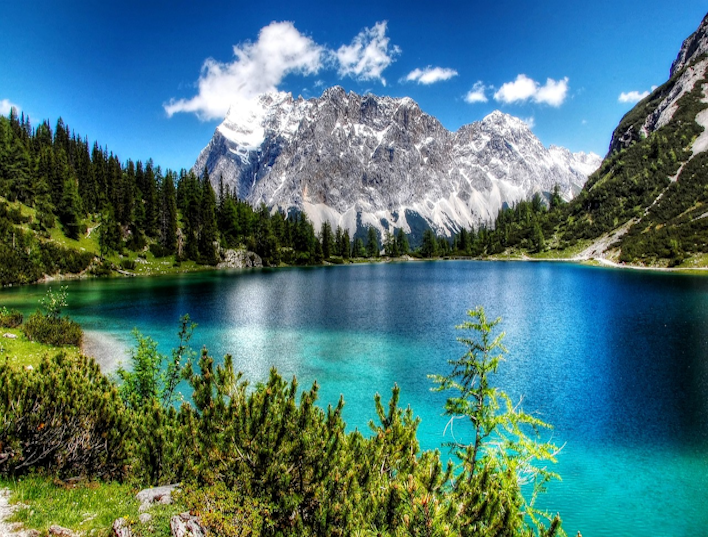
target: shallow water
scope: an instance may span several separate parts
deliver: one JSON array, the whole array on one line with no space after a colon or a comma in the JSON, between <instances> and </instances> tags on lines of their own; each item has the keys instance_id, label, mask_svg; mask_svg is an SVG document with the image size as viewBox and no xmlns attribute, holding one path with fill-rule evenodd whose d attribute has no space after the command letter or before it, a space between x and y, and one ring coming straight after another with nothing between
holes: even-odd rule
<instances>
[{"instance_id":1,"label":"shallow water","mask_svg":"<svg viewBox=\"0 0 708 537\"><path fill-rule=\"evenodd\" d=\"M585 536L658 534L667 536L704 535L708 529L708 287L708 279L681 275L593 268L559 263L519 263L456 261L224 272L140 279L69 282L70 315L88 329L113 339L106 349L121 353L132 344L131 328L136 327L160 342L164 353L176 345L177 319L186 312L199 324L193 339L195 349L206 344L214 357L230 354L249 379L262 380L273 365L287 376L297 375L302 388L317 379L322 403L335 403L342 393L346 402L344 415L350 427L367 428L368 420L374 417L373 395L376 391L387 397L394 382L401 386L401 397L422 419L419 438L424 448L440 447L445 421L441 414L444 395L431 393L427 374L447 371L447 360L464 353L454 326L464 321L466 310L483 304L489 317L501 316L508 356L500 368L499 385L516 399L523 397L523 407L554 425L553 441L565 445L555 469L562 477L541 500L548 509L561 512L569 536L581 531ZM47 286L34 286L0 291L0 303L31 312Z\"/></svg>"}]
</instances>

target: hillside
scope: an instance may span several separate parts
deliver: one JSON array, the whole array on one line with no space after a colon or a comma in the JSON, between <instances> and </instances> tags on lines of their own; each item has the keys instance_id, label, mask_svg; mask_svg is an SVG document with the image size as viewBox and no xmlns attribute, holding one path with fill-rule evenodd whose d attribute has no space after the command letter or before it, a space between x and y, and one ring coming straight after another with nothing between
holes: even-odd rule
<instances>
[{"instance_id":1,"label":"hillside","mask_svg":"<svg viewBox=\"0 0 708 537\"><path fill-rule=\"evenodd\" d=\"M560 228L560 234L567 239L580 238L595 240L612 234L615 240L604 247L593 248L597 254L621 261L644 264L677 265L691 257L697 258L708 252L708 152L708 137L704 130L708 123L706 87L708 62L708 15L696 32L685 41L671 69L669 80L637 105L623 118L613 134L609 152L598 171L591 176L581 194L570 203L566 222Z\"/></svg>"},{"instance_id":2,"label":"hillside","mask_svg":"<svg viewBox=\"0 0 708 537\"><path fill-rule=\"evenodd\" d=\"M525 251L548 257L564 257L578 260L597 259L654 267L679 266L688 268L708 265L708 132L704 131L708 123L708 15L695 33L685 40L671 68L669 79L627 113L614 131L608 153L598 170L591 175L579 195L565 205L559 199L547 212L543 206L534 211L526 207L515 207L498 216L491 241L498 247L486 253ZM532 245L529 238L533 235L538 237Z\"/></svg>"}]
</instances>

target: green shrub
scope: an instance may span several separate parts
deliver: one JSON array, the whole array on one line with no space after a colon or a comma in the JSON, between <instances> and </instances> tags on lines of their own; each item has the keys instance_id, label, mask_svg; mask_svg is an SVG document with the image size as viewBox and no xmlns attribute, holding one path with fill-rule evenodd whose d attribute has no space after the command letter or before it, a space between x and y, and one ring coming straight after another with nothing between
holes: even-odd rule
<instances>
[{"instance_id":1,"label":"green shrub","mask_svg":"<svg viewBox=\"0 0 708 537\"><path fill-rule=\"evenodd\" d=\"M7 363L0 365L0 475L16 477L25 474L34 468L62 478L82 476L112 479L123 478L126 468L126 456L125 443L130 433L130 420L114 386L102 373L93 359L88 357L68 358L60 354L51 359L45 358L37 370L29 371L15 369Z\"/></svg>"},{"instance_id":2,"label":"green shrub","mask_svg":"<svg viewBox=\"0 0 708 537\"><path fill-rule=\"evenodd\" d=\"M68 318L45 315L37 311L29 317L21 329L28 339L49 345L60 347L69 345L76 346L80 346L82 341L83 331L80 325L76 322Z\"/></svg>"},{"instance_id":3,"label":"green shrub","mask_svg":"<svg viewBox=\"0 0 708 537\"><path fill-rule=\"evenodd\" d=\"M17 310L8 310L5 306L0 309L0 327L11 328L15 328L21 325L23 320L23 314Z\"/></svg>"},{"instance_id":4,"label":"green shrub","mask_svg":"<svg viewBox=\"0 0 708 537\"><path fill-rule=\"evenodd\" d=\"M120 264L121 268L125 270L134 270L136 265L135 261L128 259L121 259Z\"/></svg>"}]
</instances>

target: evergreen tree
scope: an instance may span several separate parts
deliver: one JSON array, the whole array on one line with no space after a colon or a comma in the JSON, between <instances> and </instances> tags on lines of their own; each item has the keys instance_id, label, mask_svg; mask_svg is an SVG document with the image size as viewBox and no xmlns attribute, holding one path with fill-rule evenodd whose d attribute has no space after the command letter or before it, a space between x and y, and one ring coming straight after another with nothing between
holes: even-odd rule
<instances>
[{"instance_id":1,"label":"evergreen tree","mask_svg":"<svg viewBox=\"0 0 708 537\"><path fill-rule=\"evenodd\" d=\"M160 213L160 243L166 255L170 255L176 252L177 232L177 208L174 181L172 172L168 171L161 183L161 189L162 205Z\"/></svg>"},{"instance_id":2,"label":"evergreen tree","mask_svg":"<svg viewBox=\"0 0 708 537\"><path fill-rule=\"evenodd\" d=\"M101 212L98 232L99 232L99 245L101 260L112 251L122 252L122 242L120 226L115 218L114 212L110 206L109 208Z\"/></svg>"},{"instance_id":3,"label":"evergreen tree","mask_svg":"<svg viewBox=\"0 0 708 537\"><path fill-rule=\"evenodd\" d=\"M334 252L335 248L334 244L335 244L331 226L326 219L321 226L320 235L320 239L322 255L324 259L329 259Z\"/></svg>"},{"instance_id":4,"label":"evergreen tree","mask_svg":"<svg viewBox=\"0 0 708 537\"><path fill-rule=\"evenodd\" d=\"M385 233L384 244L384 250L386 255L392 257L398 257L400 254L395 236L387 229Z\"/></svg>"},{"instance_id":5,"label":"evergreen tree","mask_svg":"<svg viewBox=\"0 0 708 537\"><path fill-rule=\"evenodd\" d=\"M372 258L374 257L378 257L380 250L379 246L378 237L376 230L373 226L369 226L367 232L366 253L366 257Z\"/></svg>"},{"instance_id":6,"label":"evergreen tree","mask_svg":"<svg viewBox=\"0 0 708 537\"><path fill-rule=\"evenodd\" d=\"M350 239L349 230L345 229L342 234L341 241L340 250L341 254L344 259L349 259L350 257L351 240Z\"/></svg>"},{"instance_id":7,"label":"evergreen tree","mask_svg":"<svg viewBox=\"0 0 708 537\"><path fill-rule=\"evenodd\" d=\"M406 255L410 252L410 248L407 237L405 233L402 228L398 228L396 235L396 247L400 255Z\"/></svg>"},{"instance_id":8,"label":"evergreen tree","mask_svg":"<svg viewBox=\"0 0 708 537\"><path fill-rule=\"evenodd\" d=\"M219 260L217 250L218 238L218 234L216 218L216 197L210 182L208 173L205 167L202 179L202 187L200 212L201 224L199 234L199 252L200 262L211 265L217 264Z\"/></svg>"},{"instance_id":9,"label":"evergreen tree","mask_svg":"<svg viewBox=\"0 0 708 537\"><path fill-rule=\"evenodd\" d=\"M352 257L357 258L361 258L366 257L367 253L363 240L361 238L357 238L354 242L352 246Z\"/></svg>"},{"instance_id":10,"label":"evergreen tree","mask_svg":"<svg viewBox=\"0 0 708 537\"><path fill-rule=\"evenodd\" d=\"M59 217L67 237L77 240L82 232L81 215L81 201L78 192L78 188L76 182L71 179L67 179L64 184L62 201L59 211Z\"/></svg>"},{"instance_id":11,"label":"evergreen tree","mask_svg":"<svg viewBox=\"0 0 708 537\"><path fill-rule=\"evenodd\" d=\"M436 256L438 252L438 242L436 237L434 233L431 228L426 228L423 234L423 240L421 248L421 254L423 257L430 258Z\"/></svg>"}]
</instances>

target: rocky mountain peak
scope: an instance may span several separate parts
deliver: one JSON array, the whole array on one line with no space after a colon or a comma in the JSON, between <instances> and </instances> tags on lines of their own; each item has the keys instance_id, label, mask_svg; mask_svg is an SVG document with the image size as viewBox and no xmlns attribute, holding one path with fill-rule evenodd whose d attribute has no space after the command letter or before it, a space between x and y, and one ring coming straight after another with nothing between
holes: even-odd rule
<instances>
[{"instance_id":1,"label":"rocky mountain peak","mask_svg":"<svg viewBox=\"0 0 708 537\"><path fill-rule=\"evenodd\" d=\"M707 14L696 31L684 41L676 59L672 64L670 72L670 77L691 63L700 56L708 53L708 14Z\"/></svg>"},{"instance_id":2,"label":"rocky mountain peak","mask_svg":"<svg viewBox=\"0 0 708 537\"><path fill-rule=\"evenodd\" d=\"M215 184L220 179L253 205L263 203L273 209L305 211L317 230L323 221L348 229L352 237L365 226L374 226L382 234L400 227L406 232L420 235L426 226L444 235L492 221L501 207L529 197L535 192L550 192L557 183L568 199L578 192L587 177L578 171L582 166L569 151L561 160L543 146L523 121L498 111L453 133L444 128L438 120L422 111L413 99L359 95L336 86L325 90L320 98L294 100L289 94L277 93L263 96L248 108L232 109L196 162L195 169L199 172L206 166Z\"/></svg>"}]
</instances>

